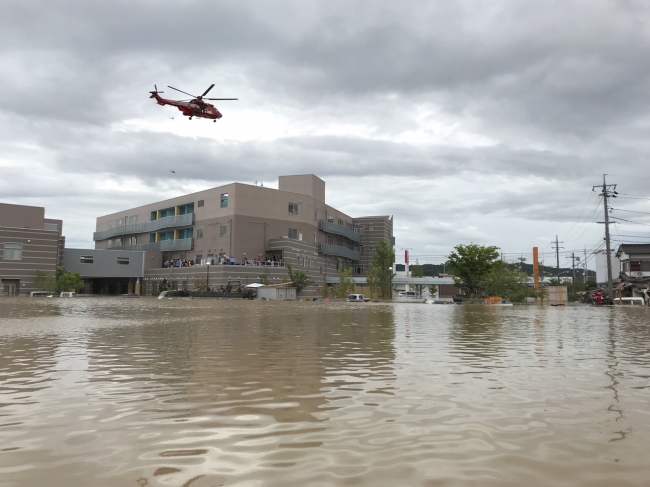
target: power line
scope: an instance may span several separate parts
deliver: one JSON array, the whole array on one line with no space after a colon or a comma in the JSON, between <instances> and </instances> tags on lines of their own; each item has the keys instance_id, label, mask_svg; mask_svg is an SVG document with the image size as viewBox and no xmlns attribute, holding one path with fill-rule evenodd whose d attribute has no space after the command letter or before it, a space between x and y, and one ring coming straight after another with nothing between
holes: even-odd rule
<instances>
[{"instance_id":1,"label":"power line","mask_svg":"<svg viewBox=\"0 0 650 487\"><path fill-rule=\"evenodd\" d=\"M618 209L612 208L610 207L611 210L617 211L630 212L634 213L645 214L650 215L650 212L635 211L633 210Z\"/></svg>"}]
</instances>

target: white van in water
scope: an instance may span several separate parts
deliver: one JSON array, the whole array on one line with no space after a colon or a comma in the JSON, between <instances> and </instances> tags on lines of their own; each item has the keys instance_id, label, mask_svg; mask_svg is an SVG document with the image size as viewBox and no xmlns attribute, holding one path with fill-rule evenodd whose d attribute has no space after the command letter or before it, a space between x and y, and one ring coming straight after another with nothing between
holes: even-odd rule
<instances>
[{"instance_id":1,"label":"white van in water","mask_svg":"<svg viewBox=\"0 0 650 487\"><path fill-rule=\"evenodd\" d=\"M52 293L51 292L43 291L33 291L31 292L30 293L30 297L52 297Z\"/></svg>"},{"instance_id":2,"label":"white van in water","mask_svg":"<svg viewBox=\"0 0 650 487\"><path fill-rule=\"evenodd\" d=\"M77 294L74 292L61 292L60 295L60 297L65 298L72 298L77 297Z\"/></svg>"},{"instance_id":3,"label":"white van in water","mask_svg":"<svg viewBox=\"0 0 650 487\"><path fill-rule=\"evenodd\" d=\"M632 305L636 306L640 305L641 306L645 305L645 300L641 297L624 297L622 298L615 298L613 301L615 305Z\"/></svg>"}]
</instances>

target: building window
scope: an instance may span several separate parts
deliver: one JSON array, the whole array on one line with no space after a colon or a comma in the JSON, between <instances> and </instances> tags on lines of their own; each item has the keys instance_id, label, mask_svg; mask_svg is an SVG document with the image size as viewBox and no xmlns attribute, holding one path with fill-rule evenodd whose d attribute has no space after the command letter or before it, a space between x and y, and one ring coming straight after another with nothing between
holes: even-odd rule
<instances>
[{"instance_id":1,"label":"building window","mask_svg":"<svg viewBox=\"0 0 650 487\"><path fill-rule=\"evenodd\" d=\"M334 243L334 237L329 235L327 237L327 244L329 245L333 245Z\"/></svg>"},{"instance_id":2,"label":"building window","mask_svg":"<svg viewBox=\"0 0 650 487\"><path fill-rule=\"evenodd\" d=\"M204 205L204 200L199 200L197 204L198 207L203 207Z\"/></svg>"},{"instance_id":3,"label":"building window","mask_svg":"<svg viewBox=\"0 0 650 487\"><path fill-rule=\"evenodd\" d=\"M327 219L328 223L334 223L334 216L328 213L327 215Z\"/></svg>"},{"instance_id":4,"label":"building window","mask_svg":"<svg viewBox=\"0 0 650 487\"><path fill-rule=\"evenodd\" d=\"M117 226L120 226L124 225L124 218L121 218L117 219Z\"/></svg>"},{"instance_id":5,"label":"building window","mask_svg":"<svg viewBox=\"0 0 650 487\"><path fill-rule=\"evenodd\" d=\"M317 231L314 231L314 243L317 243Z\"/></svg>"},{"instance_id":6,"label":"building window","mask_svg":"<svg viewBox=\"0 0 650 487\"><path fill-rule=\"evenodd\" d=\"M298 204L296 203L289 203L288 206L288 210L289 214L297 215L298 213Z\"/></svg>"},{"instance_id":7,"label":"building window","mask_svg":"<svg viewBox=\"0 0 650 487\"><path fill-rule=\"evenodd\" d=\"M228 193L223 193L225 194L221 194L220 201L220 206L221 208L225 208L228 207Z\"/></svg>"},{"instance_id":8,"label":"building window","mask_svg":"<svg viewBox=\"0 0 650 487\"><path fill-rule=\"evenodd\" d=\"M5 243L4 245L3 260L22 260L22 254L23 244L19 243Z\"/></svg>"},{"instance_id":9,"label":"building window","mask_svg":"<svg viewBox=\"0 0 650 487\"><path fill-rule=\"evenodd\" d=\"M204 234L204 226L202 225L197 227L197 239L202 238L203 238Z\"/></svg>"},{"instance_id":10,"label":"building window","mask_svg":"<svg viewBox=\"0 0 650 487\"><path fill-rule=\"evenodd\" d=\"M92 256L80 256L80 263L85 264L93 264L94 262L94 257Z\"/></svg>"},{"instance_id":11,"label":"building window","mask_svg":"<svg viewBox=\"0 0 650 487\"><path fill-rule=\"evenodd\" d=\"M138 215L134 215L130 217L130 224L134 224L138 223Z\"/></svg>"},{"instance_id":12,"label":"building window","mask_svg":"<svg viewBox=\"0 0 650 487\"><path fill-rule=\"evenodd\" d=\"M129 245L137 245L137 236L131 236L129 240Z\"/></svg>"},{"instance_id":13,"label":"building window","mask_svg":"<svg viewBox=\"0 0 650 487\"><path fill-rule=\"evenodd\" d=\"M221 236L225 236L227 233L227 226L228 226L227 222L223 223L220 223L219 226L219 235Z\"/></svg>"},{"instance_id":14,"label":"building window","mask_svg":"<svg viewBox=\"0 0 650 487\"><path fill-rule=\"evenodd\" d=\"M337 244L338 246L342 246L343 245L343 241L342 237L337 237Z\"/></svg>"},{"instance_id":15,"label":"building window","mask_svg":"<svg viewBox=\"0 0 650 487\"><path fill-rule=\"evenodd\" d=\"M355 266L354 269L354 274L357 275L362 275L363 273L363 266Z\"/></svg>"},{"instance_id":16,"label":"building window","mask_svg":"<svg viewBox=\"0 0 650 487\"><path fill-rule=\"evenodd\" d=\"M358 226L356 227L355 228L355 232L359 233L361 235L365 234L364 233L364 227L362 226Z\"/></svg>"},{"instance_id":17,"label":"building window","mask_svg":"<svg viewBox=\"0 0 650 487\"><path fill-rule=\"evenodd\" d=\"M298 230L295 228L289 228L288 231L288 238L297 240L298 238Z\"/></svg>"},{"instance_id":18,"label":"building window","mask_svg":"<svg viewBox=\"0 0 650 487\"><path fill-rule=\"evenodd\" d=\"M373 227L369 227L369 231L371 232L375 230L374 229Z\"/></svg>"},{"instance_id":19,"label":"building window","mask_svg":"<svg viewBox=\"0 0 650 487\"><path fill-rule=\"evenodd\" d=\"M117 264L122 265L129 265L129 257L117 257Z\"/></svg>"},{"instance_id":20,"label":"building window","mask_svg":"<svg viewBox=\"0 0 650 487\"><path fill-rule=\"evenodd\" d=\"M113 241L112 239L108 239L107 243L107 247L110 248L113 246Z\"/></svg>"},{"instance_id":21,"label":"building window","mask_svg":"<svg viewBox=\"0 0 650 487\"><path fill-rule=\"evenodd\" d=\"M641 271L641 262L639 261L630 261L630 271L632 272L636 272Z\"/></svg>"},{"instance_id":22,"label":"building window","mask_svg":"<svg viewBox=\"0 0 650 487\"><path fill-rule=\"evenodd\" d=\"M109 229L113 228L114 224L112 220L108 222L108 229Z\"/></svg>"},{"instance_id":23,"label":"building window","mask_svg":"<svg viewBox=\"0 0 650 487\"><path fill-rule=\"evenodd\" d=\"M342 226L344 225L344 221L343 220L339 218L338 221L338 225Z\"/></svg>"},{"instance_id":24,"label":"building window","mask_svg":"<svg viewBox=\"0 0 650 487\"><path fill-rule=\"evenodd\" d=\"M314 221L317 221L318 214L317 209L314 209L313 212L313 217Z\"/></svg>"}]
</instances>

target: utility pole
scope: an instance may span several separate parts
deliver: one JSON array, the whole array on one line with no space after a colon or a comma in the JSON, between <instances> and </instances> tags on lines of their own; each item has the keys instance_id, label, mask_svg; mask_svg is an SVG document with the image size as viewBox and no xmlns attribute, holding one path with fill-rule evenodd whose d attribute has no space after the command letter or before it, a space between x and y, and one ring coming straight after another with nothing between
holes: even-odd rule
<instances>
[{"instance_id":1,"label":"utility pole","mask_svg":"<svg viewBox=\"0 0 650 487\"><path fill-rule=\"evenodd\" d=\"M574 252L573 251L570 257L565 257L572 259L572 265L573 277L573 281L571 282L575 283L576 278L575 267L575 262L577 261L579 262L580 261L580 257L576 257Z\"/></svg>"},{"instance_id":2,"label":"utility pole","mask_svg":"<svg viewBox=\"0 0 650 487\"><path fill-rule=\"evenodd\" d=\"M586 285L587 281L587 254L586 245L584 248L584 260L583 262L584 266L583 277L583 281Z\"/></svg>"},{"instance_id":3,"label":"utility pole","mask_svg":"<svg viewBox=\"0 0 650 487\"><path fill-rule=\"evenodd\" d=\"M558 242L558 237L556 234L556 238L555 242L551 242L551 246L555 249L556 253L557 275L558 274L559 276L559 271L560 267L559 262L559 249L563 248L564 247L559 247L559 244L564 242ZM554 248L553 244L555 244Z\"/></svg>"},{"instance_id":4,"label":"utility pole","mask_svg":"<svg viewBox=\"0 0 650 487\"><path fill-rule=\"evenodd\" d=\"M603 201L605 221L600 223L604 223L605 227L606 256L607 262L607 270L608 274L607 289L608 298L613 300L613 286L612 277L611 254L610 241L609 222L608 197L614 197L618 194L615 190L616 188L616 184L612 184L608 185L606 182L606 173L603 176L603 182L602 186L593 186L591 191L595 191L596 187L601 189L600 197L601 195L603 197Z\"/></svg>"}]
</instances>

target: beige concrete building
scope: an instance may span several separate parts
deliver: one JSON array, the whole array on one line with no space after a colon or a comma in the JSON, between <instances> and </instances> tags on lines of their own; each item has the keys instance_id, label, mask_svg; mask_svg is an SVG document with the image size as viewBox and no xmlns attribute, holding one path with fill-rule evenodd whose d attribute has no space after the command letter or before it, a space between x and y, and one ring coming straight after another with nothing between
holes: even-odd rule
<instances>
[{"instance_id":1,"label":"beige concrete building","mask_svg":"<svg viewBox=\"0 0 650 487\"><path fill-rule=\"evenodd\" d=\"M54 274L58 265L63 267L63 254L65 239L62 235L62 221L45 218L45 209L41 207L8 204L0 203L0 295L28 295L32 291L38 291L35 282L38 270Z\"/></svg>"},{"instance_id":2,"label":"beige concrete building","mask_svg":"<svg viewBox=\"0 0 650 487\"><path fill-rule=\"evenodd\" d=\"M374 256L375 245L382 240L394 246L392 216L353 217L325 204L325 182L314 175L279 176L278 189L239 183L234 183L114 213L97 218L94 240L97 249L146 251L144 279L169 279L176 282L175 287L186 286L198 273L212 275L211 282L220 285L229 278L242 278L253 283L257 278L259 264L263 262L277 279L286 276L285 262L306 272L320 285L327 282L327 276L335 274L339 261L347 268L352 268L356 276L364 276ZM197 266L211 265L210 269L165 267L164 262L180 260L193 261ZM222 263L235 263L236 268Z\"/></svg>"}]
</instances>

